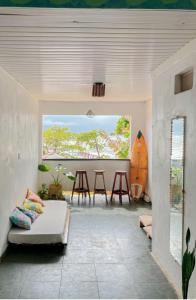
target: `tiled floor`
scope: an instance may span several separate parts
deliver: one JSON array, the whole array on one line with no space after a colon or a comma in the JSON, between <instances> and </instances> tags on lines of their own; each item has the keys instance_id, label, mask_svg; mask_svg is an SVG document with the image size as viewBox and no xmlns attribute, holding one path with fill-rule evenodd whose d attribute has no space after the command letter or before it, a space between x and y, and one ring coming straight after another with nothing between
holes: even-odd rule
<instances>
[{"instance_id":1,"label":"tiled floor","mask_svg":"<svg viewBox=\"0 0 196 300\"><path fill-rule=\"evenodd\" d=\"M142 213L151 213L150 205L142 203L132 204L131 208L126 202L121 208L118 204L106 207L104 201L100 198L95 205L88 206L88 201L78 204L77 199L72 207L69 241L67 248L63 250L55 247L45 248L10 248L6 256L0 266L0 298L66 298L70 299L77 298L93 299L100 298L176 298L176 294L159 268L153 260L150 254L150 242L138 226L137 216Z\"/></svg>"}]
</instances>

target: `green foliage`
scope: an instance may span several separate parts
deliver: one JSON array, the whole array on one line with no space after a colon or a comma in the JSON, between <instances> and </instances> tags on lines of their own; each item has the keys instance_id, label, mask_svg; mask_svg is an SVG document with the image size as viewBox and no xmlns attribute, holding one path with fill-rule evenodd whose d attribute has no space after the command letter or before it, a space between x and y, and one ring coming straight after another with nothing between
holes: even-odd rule
<instances>
[{"instance_id":1,"label":"green foliage","mask_svg":"<svg viewBox=\"0 0 196 300\"><path fill-rule=\"evenodd\" d=\"M85 149L89 150L94 151L97 153L97 157L100 158L101 158L101 152L104 148L105 144L105 141L102 141L101 136L101 130L93 130L91 131L79 133L77 135L77 142L83 144L84 148Z\"/></svg>"},{"instance_id":2,"label":"green foliage","mask_svg":"<svg viewBox=\"0 0 196 300\"><path fill-rule=\"evenodd\" d=\"M128 144L125 142L124 144L123 142L119 148L118 153L117 151L118 158L122 159L126 159L128 157L129 153L129 144Z\"/></svg>"},{"instance_id":3,"label":"green foliage","mask_svg":"<svg viewBox=\"0 0 196 300\"><path fill-rule=\"evenodd\" d=\"M55 7L78 8L103 8L118 9L116 8L125 9L133 8L142 9L177 9L194 10L196 6L196 0L47 0L49 1L43 0L0 0L0 6L6 6L37 7Z\"/></svg>"},{"instance_id":4,"label":"green foliage","mask_svg":"<svg viewBox=\"0 0 196 300\"><path fill-rule=\"evenodd\" d=\"M39 164L38 166L38 170L42 172L47 172L51 171L51 167L49 165L45 164Z\"/></svg>"},{"instance_id":5,"label":"green foliage","mask_svg":"<svg viewBox=\"0 0 196 300\"><path fill-rule=\"evenodd\" d=\"M118 135L122 135L126 138L129 138L130 136L130 122L126 117L122 116L118 121L116 125L115 133Z\"/></svg>"},{"instance_id":6,"label":"green foliage","mask_svg":"<svg viewBox=\"0 0 196 300\"><path fill-rule=\"evenodd\" d=\"M62 149L69 149L69 145L65 143L67 142L66 141L70 140L70 138L73 138L73 134L68 131L68 128L63 127L56 125L55 125L43 131L43 152L47 154L49 149L53 149L55 153L58 153L62 151Z\"/></svg>"},{"instance_id":7,"label":"green foliage","mask_svg":"<svg viewBox=\"0 0 196 300\"><path fill-rule=\"evenodd\" d=\"M178 167L172 167L172 172L171 176L172 174L172 178L174 182L174 184L175 184L179 186L182 184L182 172L183 172L182 168Z\"/></svg>"},{"instance_id":8,"label":"green foliage","mask_svg":"<svg viewBox=\"0 0 196 300\"><path fill-rule=\"evenodd\" d=\"M98 129L89 131L76 133L70 132L69 128L65 128L60 126L55 125L43 131L43 154L47 155L50 153L55 155L55 154L63 158L76 158L80 157L85 158L111 158L107 151L109 147L111 149L111 153L113 152L117 158L127 159L129 152L129 146L130 128L130 124L129 120L125 117L120 117L117 123L115 130L112 134L109 134L103 130Z\"/></svg>"},{"instance_id":9,"label":"green foliage","mask_svg":"<svg viewBox=\"0 0 196 300\"><path fill-rule=\"evenodd\" d=\"M70 180L74 181L75 179L75 177L71 172L67 173L64 171L67 169L60 164L59 164L56 166L54 168L46 164L40 164L39 163L38 168L41 172L50 172L50 174L53 180L53 184L58 186L59 185L61 184L63 179L63 175L67 177Z\"/></svg>"},{"instance_id":10,"label":"green foliage","mask_svg":"<svg viewBox=\"0 0 196 300\"><path fill-rule=\"evenodd\" d=\"M182 265L182 285L183 299L187 299L188 295L188 291L190 279L194 270L195 266L195 259L196 243L191 253L189 250L189 246L191 235L189 227L186 234L186 250L183 256Z\"/></svg>"},{"instance_id":11,"label":"green foliage","mask_svg":"<svg viewBox=\"0 0 196 300\"><path fill-rule=\"evenodd\" d=\"M76 180L76 177L70 172L68 173L64 173L64 174L69 180L74 181Z\"/></svg>"},{"instance_id":12,"label":"green foliage","mask_svg":"<svg viewBox=\"0 0 196 300\"><path fill-rule=\"evenodd\" d=\"M43 200L48 200L48 189L46 185L47 184L42 184L41 188L38 192L39 197Z\"/></svg>"}]
</instances>

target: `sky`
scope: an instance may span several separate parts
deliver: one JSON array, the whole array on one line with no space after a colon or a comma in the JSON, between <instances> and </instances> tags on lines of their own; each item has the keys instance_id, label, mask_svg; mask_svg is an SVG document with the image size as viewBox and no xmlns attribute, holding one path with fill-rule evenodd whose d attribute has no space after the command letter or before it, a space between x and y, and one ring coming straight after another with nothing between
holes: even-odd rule
<instances>
[{"instance_id":1,"label":"sky","mask_svg":"<svg viewBox=\"0 0 196 300\"><path fill-rule=\"evenodd\" d=\"M93 118L89 118L85 115L47 115L43 116L43 128L46 129L54 125L58 125L60 126L69 128L71 132L80 132L89 131L95 129L101 129L107 131L105 132L111 133L114 131L116 124L117 120L122 116L94 116Z\"/></svg>"}]
</instances>

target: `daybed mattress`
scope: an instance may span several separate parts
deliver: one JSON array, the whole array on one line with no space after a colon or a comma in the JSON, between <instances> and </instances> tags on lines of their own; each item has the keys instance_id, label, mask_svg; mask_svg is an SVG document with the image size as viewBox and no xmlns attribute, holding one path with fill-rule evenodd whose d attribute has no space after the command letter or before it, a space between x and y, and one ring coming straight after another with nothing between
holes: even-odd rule
<instances>
[{"instance_id":1,"label":"daybed mattress","mask_svg":"<svg viewBox=\"0 0 196 300\"><path fill-rule=\"evenodd\" d=\"M14 227L12 227L8 235L8 242L16 244L49 244L64 243L64 238L66 227L69 210L65 201L49 200L44 202L45 206L44 209L44 213L39 216L31 226L31 230L26 230Z\"/></svg>"}]
</instances>

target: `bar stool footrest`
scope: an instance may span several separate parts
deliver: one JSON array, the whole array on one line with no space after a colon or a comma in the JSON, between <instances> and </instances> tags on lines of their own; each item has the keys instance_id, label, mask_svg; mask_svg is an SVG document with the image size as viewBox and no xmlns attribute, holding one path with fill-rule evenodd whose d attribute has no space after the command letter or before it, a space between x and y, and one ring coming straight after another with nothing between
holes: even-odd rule
<instances>
[{"instance_id":1,"label":"bar stool footrest","mask_svg":"<svg viewBox=\"0 0 196 300\"><path fill-rule=\"evenodd\" d=\"M129 195L129 192L125 190L115 190L114 189L113 194L122 195Z\"/></svg>"},{"instance_id":2,"label":"bar stool footrest","mask_svg":"<svg viewBox=\"0 0 196 300\"><path fill-rule=\"evenodd\" d=\"M87 193L90 191L87 189L81 189L78 188L74 189L74 192L79 193Z\"/></svg>"},{"instance_id":3,"label":"bar stool footrest","mask_svg":"<svg viewBox=\"0 0 196 300\"><path fill-rule=\"evenodd\" d=\"M103 194L101 193L105 194L106 192L106 190L104 189L98 189L94 190L94 193L98 193Z\"/></svg>"}]
</instances>

